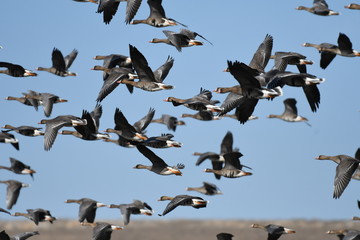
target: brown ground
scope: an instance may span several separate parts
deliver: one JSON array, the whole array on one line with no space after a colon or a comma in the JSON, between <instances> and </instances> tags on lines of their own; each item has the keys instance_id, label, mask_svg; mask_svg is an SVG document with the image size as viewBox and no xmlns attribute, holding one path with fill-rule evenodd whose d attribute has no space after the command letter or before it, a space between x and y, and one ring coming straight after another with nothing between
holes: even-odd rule
<instances>
[{"instance_id":1,"label":"brown ground","mask_svg":"<svg viewBox=\"0 0 360 240\"><path fill-rule=\"evenodd\" d=\"M300 220L266 221L253 221L245 220L223 221L211 220L207 221L185 220L147 221L137 221L133 220L125 229L112 233L112 240L118 239L125 240L185 240L216 240L216 234L222 232L232 233L234 236L233 240L266 240L267 234L262 229L255 229L250 227L252 223L265 224L273 223L296 230L296 234L289 234L286 236L282 236L282 240L337 240L337 236L327 235L325 232L331 229L339 229L343 228L352 229L360 229L360 222L350 221L332 221ZM37 227L33 222L27 221L0 221L0 231L4 229L10 236L27 231L39 231L40 235L30 238L33 240L90 240L92 235L91 227L86 226L82 226L76 221L57 220L54 224L46 223L41 223ZM112 224L122 226L121 221L111 221Z\"/></svg>"}]
</instances>

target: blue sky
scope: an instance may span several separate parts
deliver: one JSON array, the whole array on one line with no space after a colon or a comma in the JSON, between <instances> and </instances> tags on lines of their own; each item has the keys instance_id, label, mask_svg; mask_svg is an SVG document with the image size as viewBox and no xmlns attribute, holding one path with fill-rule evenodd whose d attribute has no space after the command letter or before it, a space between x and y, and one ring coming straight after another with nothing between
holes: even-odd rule
<instances>
[{"instance_id":1,"label":"blue sky","mask_svg":"<svg viewBox=\"0 0 360 240\"><path fill-rule=\"evenodd\" d=\"M163 38L162 30L178 31L181 27L156 28L145 25L125 25L124 20L125 4L121 3L117 13L109 25L104 24L95 4L56 0L52 1L34 0L17 2L5 1L0 8L2 27L0 56L2 61L19 64L34 71L38 66L51 67L51 52L55 46L65 55L76 48L79 53L70 70L78 73L77 77L60 77L39 71L36 78L15 78L5 75L0 76L2 87L0 91L1 124L38 126L39 121L46 118L40 108L38 112L17 102L1 100L8 96L19 96L28 90L53 93L69 101L54 106L51 118L68 114L81 116L82 109L91 111L102 83L102 73L89 70L95 65L103 63L92 59L96 55L104 55L114 53L129 55L128 44L133 45L144 54L153 70L162 65L170 54L176 61L164 83L176 86L170 91L146 92L136 88L132 95L121 85L103 101L103 115L100 121L100 130L114 127L113 117L116 107L121 109L129 122L133 123L145 115L151 106L156 109L155 118L165 113L180 117L182 113L194 113L183 106L175 107L163 101L168 96L187 98L196 95L201 88L212 90L220 86L232 86L238 84L229 73L222 72L228 59L249 63L256 49L267 33L274 37L273 51L292 51L301 53L316 63L308 68L308 72L327 80L318 87L322 95L320 107L316 114L312 112L301 89L285 87L283 96L272 101L260 100L253 114L260 118L242 125L233 119L205 122L185 118L186 126L179 126L173 139L184 143L181 149L152 149L170 165L184 162L183 176L160 176L145 170L132 169L137 163L150 164L136 149L127 149L101 141L84 141L71 136L58 136L50 152L43 151L43 137L31 138L16 134L20 142L20 152L6 144L0 144L1 154L0 165L9 165L8 157L14 157L28 164L37 171L34 182L28 177L1 170L1 180L15 179L32 185L23 189L18 202L11 211L23 212L29 208L46 208L57 218L77 219L78 205L64 203L65 199L88 197L107 204L129 203L134 199L140 199L152 206L156 213L161 213L168 203L156 201L162 195L172 196L186 193L203 197L210 201L207 207L199 210L184 207L176 209L164 217L133 217L132 219L160 220L185 218L206 219L288 219L294 218L317 219L348 219L359 213L356 202L359 197L359 182L352 180L339 200L332 199L336 163L313 160L319 154L330 155L345 154L353 156L359 145L359 124L360 117L358 68L360 59L337 56L325 71L319 67L320 56L315 49L300 46L305 42L316 43L327 42L336 44L339 32L345 33L352 41L354 49L360 49L360 35L357 24L360 20L360 12L343 8L348 2L328 1L330 9L341 12L340 16L322 17L294 9L299 5L311 6L313 1L243 1L209 2L205 5L203 1L162 1L167 16L187 25L190 30L198 32L212 42L213 46L204 41L204 46L186 48L180 53L172 46L148 43L153 38ZM212 175L201 171L211 165L207 161L199 167L195 166L196 159L192 152L219 151L221 141L228 130L234 134L234 147L238 147L243 155L242 163L252 167L252 176L235 179L216 180ZM265 117L269 114L282 114L284 101L287 97L296 98L299 114L309 119L310 127L303 123L289 123ZM200 186L203 181L215 183L224 194L219 196L204 196L194 192L184 192L185 187ZM97 213L98 219L119 219L120 211L102 208ZM170 132L164 125L152 124L147 129L148 137ZM144 0L135 19L145 19L149 13L148 6ZM0 185L0 206L5 207L6 186ZM226 96L214 93L212 98L223 101ZM295 67L289 66L288 71L297 71ZM1 219L12 219L2 214ZM274 64L270 61L267 70Z\"/></svg>"}]
</instances>

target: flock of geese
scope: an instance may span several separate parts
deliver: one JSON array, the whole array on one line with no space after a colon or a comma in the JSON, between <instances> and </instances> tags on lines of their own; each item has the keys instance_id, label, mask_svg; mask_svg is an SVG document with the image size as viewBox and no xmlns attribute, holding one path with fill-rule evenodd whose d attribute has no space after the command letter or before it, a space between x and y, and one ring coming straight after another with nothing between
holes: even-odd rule
<instances>
[{"instance_id":1,"label":"flock of geese","mask_svg":"<svg viewBox=\"0 0 360 240\"><path fill-rule=\"evenodd\" d=\"M15 101L38 110L39 106L43 107L45 118L38 123L45 124L45 129L31 126L13 126L9 123L3 126L4 130L0 131L0 143L10 143L15 149L21 150L16 134L32 137L40 136L44 138L44 150L49 152L54 145L58 134L69 135L88 141L101 140L114 143L124 148L136 148L138 152L150 161L151 165L136 164L133 169L144 169L159 175L170 175L181 176L185 165L181 163L171 167L149 148L180 148L183 143L173 140L174 135L169 133L156 136L146 136L146 129L150 123L158 123L166 125L168 129L175 132L178 126L186 125L184 121L165 113L159 118L155 120L155 109L151 108L145 116L133 124L129 123L123 111L116 107L114 114L114 128L108 128L103 132L99 132L100 119L102 115L102 101L120 85L124 85L131 94L135 88L150 92L174 89L174 86L163 83L174 64L174 58L169 56L155 71L149 65L150 56L146 56L136 47L129 43L129 53L125 55L115 54L93 57L97 60L102 60L104 64L94 66L92 70L103 71L103 83L98 92L95 108L91 111L84 109L81 116L61 115L50 119L55 104L68 101L52 93L29 90L18 97L8 96L6 100ZM237 85L226 87L218 87L214 92L228 95L222 103L212 99L212 92L202 88L197 92L193 92L194 97L168 97L163 101L171 103L175 107L182 106L197 112L193 114L183 114L182 117L191 117L203 121L218 120L224 117L231 117L243 124L257 117L252 115L259 101L272 100L279 96L286 95L285 86L302 88L310 108L315 113L320 106L320 92L317 85L324 83L325 79L308 73L306 65L314 63L298 52L277 52L272 55L273 37L267 34L255 52L249 64L238 61L227 61L227 67L224 71L230 73L236 81ZM147 24L154 27L180 26L185 27L178 32L166 30L162 31L167 38L153 38L150 43L163 43L173 46L181 53L183 47L200 46L204 44L195 37L199 37L211 44L205 37L188 29L186 25L166 16L161 0L147 0L151 12L148 18L141 20L134 20L142 0L127 0L125 24ZM106 204L87 198L69 199L64 202L79 204L78 221L83 225L93 226L93 240L110 240L112 230L119 230L124 228L107 223L95 221L96 212L99 207L119 208L125 226L129 224L131 215L143 214L151 216L155 213L149 204L140 200L135 200L131 203L113 204ZM213 173L216 179L227 178L236 178L252 175L251 167L241 164L240 159L243 155L237 148L233 148L233 134L228 130L220 145L221 152L193 153L198 157L196 166L207 160L211 162L213 168L206 168L204 172ZM330 156L320 155L315 159L322 160L330 160L337 163L334 185L333 199L340 198L352 178L360 181L360 150L353 157L345 155ZM1 213L26 217L37 225L45 221L52 223L57 219L46 209L28 209L24 212L9 213L19 198L21 189L30 185L14 180L0 181L7 185L6 204L7 210L0 208ZM320 67L325 69L337 55L347 57L360 56L360 52L353 49L351 40L345 33L339 33L337 44L325 43L316 44L304 43L303 47L315 47L320 52ZM51 67L38 67L35 71L45 71L61 77L78 76L75 72L69 71L78 54L76 48L64 57L60 49L54 48L51 54ZM208 201L198 196L182 194L174 196L161 196L159 201L170 201L159 216L164 216L180 206L190 206L194 208L206 208ZM271 114L267 118L276 118L290 122L307 122L308 118L298 115L297 100L293 98L288 98L283 101L285 110L282 114ZM79 2L92 2L98 5L97 13L102 14L104 24L110 24L121 1L111 0L75 0ZM16 77L37 77L38 74L15 63L0 62L1 73ZM312 7L298 6L296 10L304 10L321 16L340 15L337 11L330 10L325 0L315 0ZM16 174L29 174L32 178L36 171L26 164L10 156L10 165L0 167ZM260 228L268 231L268 240L276 240L283 234L296 232L294 230L272 224L265 226L253 223L252 228ZM186 191L193 191L205 195L218 195L223 194L214 183L204 182L201 187L188 187ZM344 239L360 239L360 231L341 231L332 230L327 233L343 234ZM16 239L23 240L40 233L36 231L13 236ZM216 236L220 240L230 240L234 235L227 233L221 233ZM296 65L299 72L286 71L287 65ZM268 72L265 69L270 59L274 59L274 65ZM0 240L10 239L5 230L0 233ZM360 9L360 5L350 4L344 7L351 9ZM62 130L66 127L73 127L75 130ZM110 139L112 133L118 140ZM227 114L235 109L234 115Z\"/></svg>"}]
</instances>

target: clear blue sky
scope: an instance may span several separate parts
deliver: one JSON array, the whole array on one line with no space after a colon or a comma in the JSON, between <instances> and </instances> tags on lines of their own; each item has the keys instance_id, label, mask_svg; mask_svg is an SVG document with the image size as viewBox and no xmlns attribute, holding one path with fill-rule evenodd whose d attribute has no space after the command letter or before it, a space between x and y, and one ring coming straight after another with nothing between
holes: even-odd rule
<instances>
[{"instance_id":1,"label":"clear blue sky","mask_svg":"<svg viewBox=\"0 0 360 240\"><path fill-rule=\"evenodd\" d=\"M356 204L359 194L360 183L352 180L339 200L332 199L336 163L313 160L320 154L330 155L345 154L353 156L359 145L360 108L358 90L360 85L358 73L360 59L337 56L325 71L319 67L320 56L315 49L301 47L304 42L319 43L323 42L336 43L339 32L343 32L351 39L354 49L360 49L360 34L358 30L360 11L345 9L349 1L328 1L330 8L342 12L340 16L322 17L294 9L299 5L312 5L312 1L208 1L162 1L167 16L188 25L189 29L201 34L213 43L198 47L186 48L180 53L173 47L163 44L150 44L149 39L163 37L162 30L178 31L180 27L156 28L145 25L125 25L124 20L125 4L121 3L117 13L109 25L104 24L95 4L61 0L4 1L0 9L2 33L0 43L4 48L0 50L1 61L12 62L34 70L39 66L51 67L51 52L55 46L66 55L75 47L79 53L70 70L78 73L77 77L62 78L45 72L38 72L38 78L14 78L4 75L0 76L2 87L0 91L1 124L38 126L38 122L45 118L42 109L38 111L16 102L1 100L8 96L19 96L28 90L54 93L70 102L54 105L51 118L67 114L80 116L83 109L91 111L102 83L102 73L89 70L95 65L103 63L92 59L96 55L115 53L129 55L128 45L132 44L144 54L153 70L163 64L169 54L176 60L165 82L176 87L171 91L146 92L136 88L131 96L124 86L120 86L103 101L103 116L100 122L100 130L114 127L113 115L116 107L120 108L131 124L143 117L151 106L156 109L155 118L165 113L180 117L182 113L193 113L183 106L175 107L161 100L169 96L188 98L198 93L201 87L212 90L220 86L232 86L238 83L230 74L222 72L228 59L249 63L254 52L267 34L274 36L274 51L295 51L303 54L316 63L308 68L308 72L326 79L319 87L321 94L320 108L316 113L312 113L301 88L284 87L284 96L271 101L261 100L253 113L260 118L242 125L232 119L208 122L184 118L187 125L178 127L174 139L183 143L182 149L152 149L170 165L185 163L184 176L160 176L148 171L132 169L138 163L147 164L151 163L135 149L128 149L100 141L84 141L71 136L58 136L50 152L43 151L43 137L31 138L16 134L20 142L20 151L16 151L11 145L0 144L1 154L0 165L9 165L8 157L14 157L28 164L37 171L34 182L28 177L1 170L1 180L15 179L32 185L22 190L19 200L12 210L22 212L29 208L46 208L59 218L77 219L78 205L63 203L66 199L88 197L109 204L129 203L134 199L146 200L158 214L162 212L167 203L156 201L162 195L192 194L202 196L195 192L184 192L185 187L199 186L205 181L215 183L224 194L219 196L203 197L211 202L204 209L178 208L164 217L135 217L131 219L175 219L184 218L207 219L285 219L295 218L316 219L348 219L359 213ZM212 175L201 171L211 164L207 161L199 167L195 166L196 158L192 152L219 151L221 140L228 130L234 134L234 147L239 147L243 154L242 163L253 168L253 175L248 177L216 180ZM289 123L265 117L269 114L282 114L283 100L288 97L297 98L299 114L308 118L312 128L303 123ZM120 211L102 208L97 211L97 219L120 219ZM169 132L164 125L152 124L146 129L149 137ZM135 19L147 18L150 10L144 0ZM5 207L6 185L0 185L0 207ZM214 93L213 98L223 101L226 96ZM1 213L0 219L11 219ZM269 61L268 71L274 62ZM287 70L296 71L291 65Z\"/></svg>"}]
</instances>

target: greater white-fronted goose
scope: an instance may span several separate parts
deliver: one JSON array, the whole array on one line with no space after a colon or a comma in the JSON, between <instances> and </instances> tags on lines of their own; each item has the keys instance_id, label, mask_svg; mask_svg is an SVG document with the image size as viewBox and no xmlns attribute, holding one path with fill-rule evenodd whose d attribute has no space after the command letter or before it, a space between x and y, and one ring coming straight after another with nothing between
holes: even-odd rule
<instances>
[{"instance_id":1,"label":"greater white-fronted goose","mask_svg":"<svg viewBox=\"0 0 360 240\"><path fill-rule=\"evenodd\" d=\"M200 46L204 44L202 42L195 39L198 36L207 41L212 45L212 43L210 42L205 38L201 35L196 32L191 31L187 29L181 29L180 32L176 32L165 30L163 32L167 38L165 39L154 38L150 41L148 42L153 43L164 43L173 46L180 52L181 52L183 47Z\"/></svg>"},{"instance_id":2,"label":"greater white-fronted goose","mask_svg":"<svg viewBox=\"0 0 360 240\"><path fill-rule=\"evenodd\" d=\"M107 206L104 204L89 198L82 198L80 199L69 199L64 202L67 203L76 203L80 204L79 209L78 219L80 223L84 222L85 220L90 223L93 223L95 219L96 215L96 212L97 208Z\"/></svg>"},{"instance_id":3,"label":"greater white-fronted goose","mask_svg":"<svg viewBox=\"0 0 360 240\"><path fill-rule=\"evenodd\" d=\"M173 106L178 107L176 106L184 105L184 106L193 110L199 111L203 111L207 110L215 112L219 112L223 110L222 108L215 105L220 101L215 100L211 100L212 96L212 93L208 90L202 89L201 87L200 92L200 93L191 98L186 99L182 99L173 97L169 97L164 100L164 101L168 102L172 102Z\"/></svg>"},{"instance_id":4,"label":"greater white-fronted goose","mask_svg":"<svg viewBox=\"0 0 360 240\"><path fill-rule=\"evenodd\" d=\"M306 65L312 65L314 62L305 58L307 57L297 52L275 52L275 54L269 57L272 59L275 59L275 61L279 61L280 59L284 59L287 63L289 65L296 65L299 71L299 72L303 73L307 72Z\"/></svg>"},{"instance_id":5,"label":"greater white-fronted goose","mask_svg":"<svg viewBox=\"0 0 360 240\"><path fill-rule=\"evenodd\" d=\"M71 115L61 115L51 119L43 119L38 123L41 124L46 124L44 138L44 150L49 151L54 143L58 133L59 129L63 127L73 127L81 125L85 125L87 124L87 120Z\"/></svg>"},{"instance_id":6,"label":"greater white-fronted goose","mask_svg":"<svg viewBox=\"0 0 360 240\"><path fill-rule=\"evenodd\" d=\"M77 76L77 74L73 72L68 71L68 70L72 64L76 57L78 53L79 52L75 49L68 55L64 58L61 52L61 51L56 48L54 48L52 54L52 67L49 68L39 67L35 70L42 71L46 71L53 74L63 77L70 76Z\"/></svg>"},{"instance_id":7,"label":"greater white-fronted goose","mask_svg":"<svg viewBox=\"0 0 360 240\"><path fill-rule=\"evenodd\" d=\"M143 214L148 216L152 216L153 212L154 212L150 206L145 202L139 200L134 200L132 203L128 204L118 204L120 205L112 204L108 205L109 208L119 208L122 216L123 217L124 225L128 225L130 221L130 217L133 213L133 215Z\"/></svg>"},{"instance_id":8,"label":"greater white-fronted goose","mask_svg":"<svg viewBox=\"0 0 360 240\"><path fill-rule=\"evenodd\" d=\"M216 235L217 239L218 240L233 240L231 239L235 236L234 235L229 233L226 233L222 232L224 233L219 233Z\"/></svg>"},{"instance_id":9,"label":"greater white-fronted goose","mask_svg":"<svg viewBox=\"0 0 360 240\"><path fill-rule=\"evenodd\" d=\"M292 98L288 98L283 101L285 108L284 112L280 115L271 114L266 117L271 118L276 118L280 119L284 121L291 122L304 122L309 125L310 126L312 126L308 123L307 123L308 119L299 115L298 116L296 104L297 103L296 99Z\"/></svg>"},{"instance_id":10,"label":"greater white-fronted goose","mask_svg":"<svg viewBox=\"0 0 360 240\"><path fill-rule=\"evenodd\" d=\"M352 3L350 4L349 4L345 6L344 7L348 9L351 9L360 10L360 4Z\"/></svg>"},{"instance_id":11,"label":"greater white-fronted goose","mask_svg":"<svg viewBox=\"0 0 360 240\"><path fill-rule=\"evenodd\" d=\"M14 158L10 157L9 159L10 159L11 166L9 167L4 166L0 166L0 169L5 169L13 172L17 174L29 174L33 179L33 174L37 172L31 168L29 165L27 165L20 161Z\"/></svg>"},{"instance_id":12,"label":"greater white-fronted goose","mask_svg":"<svg viewBox=\"0 0 360 240\"><path fill-rule=\"evenodd\" d=\"M56 218L52 216L49 210L41 209L42 208L39 208L35 209L27 209L27 213L23 213L17 212L13 213L12 216L22 216L27 218L32 221L37 225L41 222L45 222L47 221L51 223L52 224L56 219Z\"/></svg>"},{"instance_id":13,"label":"greater white-fronted goose","mask_svg":"<svg viewBox=\"0 0 360 240\"><path fill-rule=\"evenodd\" d=\"M310 8L311 7L299 6L295 9L298 10L305 10L313 14L322 16L339 15L340 13L329 9L328 6L328 5L325 0L314 0L313 2L313 6Z\"/></svg>"},{"instance_id":14,"label":"greater white-fronted goose","mask_svg":"<svg viewBox=\"0 0 360 240\"><path fill-rule=\"evenodd\" d=\"M171 134L163 134L160 136L151 137L145 140L138 143L139 144L149 147L154 148L161 148L178 147L176 148L182 147L182 143L173 140L171 139L175 136Z\"/></svg>"},{"instance_id":15,"label":"greater white-fronted goose","mask_svg":"<svg viewBox=\"0 0 360 240\"><path fill-rule=\"evenodd\" d=\"M164 84L163 82L173 65L174 59L170 57L167 58L166 62L155 71L153 72L149 66L147 61L143 54L135 47L129 44L130 52L130 58L131 56L133 66L138 76L139 81L135 82L136 81L131 81L125 78L123 79L119 79L118 83L123 83L128 84L146 91L150 91L150 92L162 90L168 90L173 89L173 86Z\"/></svg>"},{"instance_id":16,"label":"greater white-fronted goose","mask_svg":"<svg viewBox=\"0 0 360 240\"><path fill-rule=\"evenodd\" d=\"M224 154L232 152L237 152L240 150L237 148L233 148L233 136L232 132L228 131L223 138L221 143L220 146L220 152L219 154L214 152L206 152L202 153L198 152L193 153L193 155L198 156L199 156L197 160L195 165L198 166L206 160L208 159L212 161L211 162L213 169L217 170L221 170L225 161L224 156ZM215 173L215 175L216 179L220 179L221 177L222 176Z\"/></svg>"},{"instance_id":17,"label":"greater white-fronted goose","mask_svg":"<svg viewBox=\"0 0 360 240\"><path fill-rule=\"evenodd\" d=\"M186 125L184 121L180 120L179 121L176 117L166 114L162 114L162 116L161 117L157 119L154 119L150 122L153 123L158 123L165 124L169 130L175 131L177 126L180 125Z\"/></svg>"},{"instance_id":18,"label":"greater white-fronted goose","mask_svg":"<svg viewBox=\"0 0 360 240\"><path fill-rule=\"evenodd\" d=\"M99 0L99 4L98 8L97 13L103 13L103 20L105 24L109 24L116 13L120 2L125 1L127 2L126 11L126 15L125 20L126 24L129 24L136 14L142 2L142 0Z\"/></svg>"},{"instance_id":19,"label":"greater white-fronted goose","mask_svg":"<svg viewBox=\"0 0 360 240\"><path fill-rule=\"evenodd\" d=\"M30 94L24 94L24 97L28 99L33 99L33 100L38 102L38 105L42 105L44 110L44 113L46 117L50 117L52 112L53 106L54 104L59 103L68 102L68 100L60 98L60 97L51 93L38 93L34 91L30 90L27 92Z\"/></svg>"},{"instance_id":20,"label":"greater white-fronted goose","mask_svg":"<svg viewBox=\"0 0 360 240\"><path fill-rule=\"evenodd\" d=\"M17 150L19 150L19 143L18 139L16 139L14 135L9 133L6 131L1 131L0 134L0 142L5 143L9 143Z\"/></svg>"},{"instance_id":21,"label":"greater white-fronted goose","mask_svg":"<svg viewBox=\"0 0 360 240\"><path fill-rule=\"evenodd\" d=\"M352 43L349 38L348 36L347 36L343 33L339 33L338 39L337 41L338 45L336 45L328 43L314 44L310 43L304 43L303 46L306 47L313 47L317 49L321 54L320 67L324 69L329 65L336 56L337 55L348 57L353 57L360 56L360 52L353 49L352 47Z\"/></svg>"},{"instance_id":22,"label":"greater white-fronted goose","mask_svg":"<svg viewBox=\"0 0 360 240\"><path fill-rule=\"evenodd\" d=\"M151 161L152 165L151 166L141 165L143 164L138 164L133 168L138 169L146 169L160 175L171 175L173 174L177 176L182 176L182 172L179 170L185 168L185 164L178 164L175 166L170 166L166 164L164 160L159 157L153 152L145 146L141 145L137 145L136 147L141 154Z\"/></svg>"},{"instance_id":23,"label":"greater white-fronted goose","mask_svg":"<svg viewBox=\"0 0 360 240\"><path fill-rule=\"evenodd\" d=\"M339 238L341 240L356 240L360 238L360 232L359 230L347 229L342 229L338 230L330 230L325 233L330 234L336 234Z\"/></svg>"},{"instance_id":24,"label":"greater white-fronted goose","mask_svg":"<svg viewBox=\"0 0 360 240\"><path fill-rule=\"evenodd\" d=\"M37 112L38 109L38 107L37 102L35 106L34 106L32 101L30 100L32 99L28 99L24 97L17 97L9 96L4 99L6 100L13 101L17 101L23 104L29 106L33 106Z\"/></svg>"},{"instance_id":25,"label":"greater white-fronted goose","mask_svg":"<svg viewBox=\"0 0 360 240\"><path fill-rule=\"evenodd\" d=\"M122 112L119 108L116 108L114 116L115 125L114 129L109 128L104 131L110 133L115 133L130 141L140 141L145 140L148 138L147 137L144 133L144 131L150 123L155 113L155 109L151 108L150 108L148 113L143 118L138 121L134 123L134 125L129 124L129 123L126 118Z\"/></svg>"},{"instance_id":26,"label":"greater white-fronted goose","mask_svg":"<svg viewBox=\"0 0 360 240\"><path fill-rule=\"evenodd\" d=\"M29 184L27 184L14 180L8 180L6 181L0 181L0 183L8 184L7 185L6 204L7 209L9 209L10 210L17 202L20 192L21 188L25 187L29 187Z\"/></svg>"},{"instance_id":27,"label":"greater white-fronted goose","mask_svg":"<svg viewBox=\"0 0 360 240\"><path fill-rule=\"evenodd\" d=\"M331 160L338 164L336 168L336 173L334 181L334 187L333 198L338 199L342 194L349 183L352 177L352 176L358 167L360 162L360 160L351 157L347 155L337 155L331 156L323 155L320 155L314 159L321 160Z\"/></svg>"},{"instance_id":28,"label":"greater white-fronted goose","mask_svg":"<svg viewBox=\"0 0 360 240\"><path fill-rule=\"evenodd\" d=\"M9 236L5 231L6 230L4 230L0 232L0 239L5 240L25 240L35 235L39 235L39 233L38 231L30 232L26 232L18 234L12 237Z\"/></svg>"},{"instance_id":29,"label":"greater white-fronted goose","mask_svg":"<svg viewBox=\"0 0 360 240\"><path fill-rule=\"evenodd\" d=\"M239 152L230 152L223 155L225 162L224 166L220 170L207 168L203 171L206 172L211 172L222 176L228 178L238 178L244 176L248 176L252 175L252 173L243 171L242 168L245 167L241 164L239 158L243 155Z\"/></svg>"},{"instance_id":30,"label":"greater white-fronted goose","mask_svg":"<svg viewBox=\"0 0 360 240\"><path fill-rule=\"evenodd\" d=\"M109 75L110 69L111 69L117 66L120 68L127 68L131 70L133 69L132 62L129 56L127 56L119 54L112 54L108 55L98 55L92 58L95 60L103 60L103 62L102 69L96 66L93 68L99 68L99 70L103 70L103 80L105 81ZM94 70L98 70L96 69L91 69Z\"/></svg>"},{"instance_id":31,"label":"greater white-fronted goose","mask_svg":"<svg viewBox=\"0 0 360 240\"><path fill-rule=\"evenodd\" d=\"M232 107L227 107L224 109L228 111L222 111L219 115L225 114L236 106L236 114L240 123L243 124L247 121L252 114L257 104L259 99L268 98L274 98L282 95L281 87L277 87L272 89L262 87L259 81L255 77L255 70L251 68L245 64L237 61L234 62L228 61L228 67L229 71L233 76L237 80L241 86L242 90L242 97L238 94L234 95L229 100L228 98L229 103L226 101L223 102L223 106L227 105Z\"/></svg>"},{"instance_id":32,"label":"greater white-fronted goose","mask_svg":"<svg viewBox=\"0 0 360 240\"><path fill-rule=\"evenodd\" d=\"M131 68L119 67L107 68L100 66L96 65L90 70L98 70L102 71L108 75L104 78L103 84L98 94L97 100L95 101L100 102L107 96L120 84L119 81L121 80L125 80L133 82L133 80L137 77L134 72ZM127 88L130 93L133 93L133 85L127 84L126 83Z\"/></svg>"},{"instance_id":33,"label":"greater white-fronted goose","mask_svg":"<svg viewBox=\"0 0 360 240\"><path fill-rule=\"evenodd\" d=\"M273 224L265 225L256 224L252 224L251 227L254 228L259 228L264 230L268 232L268 236L267 240L276 240L280 238L282 234L292 234L296 232L292 229L286 228L285 227Z\"/></svg>"},{"instance_id":34,"label":"greater white-fronted goose","mask_svg":"<svg viewBox=\"0 0 360 240\"><path fill-rule=\"evenodd\" d=\"M205 182L203 182L203 186L199 187L188 187L187 186L186 191L196 191L205 195L215 195L222 194L222 193L216 185L211 183Z\"/></svg>"},{"instance_id":35,"label":"greater white-fronted goose","mask_svg":"<svg viewBox=\"0 0 360 240\"><path fill-rule=\"evenodd\" d=\"M285 85L293 87L301 87L306 97L310 107L313 112L316 112L319 107L320 101L320 92L317 86L325 81L325 78L320 78L316 76L306 73L295 73L285 71L287 72L278 72L273 76L268 84L268 87L271 88L279 87L283 88Z\"/></svg>"},{"instance_id":36,"label":"greater white-fronted goose","mask_svg":"<svg viewBox=\"0 0 360 240\"><path fill-rule=\"evenodd\" d=\"M30 70L24 68L20 65L10 63L6 62L0 62L0 67L7 68L6 70L0 70L0 73L6 74L13 77L23 77L36 76L38 75Z\"/></svg>"},{"instance_id":37,"label":"greater white-fronted goose","mask_svg":"<svg viewBox=\"0 0 360 240\"><path fill-rule=\"evenodd\" d=\"M178 195L174 197L165 196L161 196L159 200L157 201L163 201L170 200L170 201L164 210L162 214L159 214L159 216L164 216L168 213L175 209L176 207L181 206L190 206L197 209L206 207L208 202L209 201L207 201L200 197L187 195Z\"/></svg>"},{"instance_id":38,"label":"greater white-fronted goose","mask_svg":"<svg viewBox=\"0 0 360 240\"><path fill-rule=\"evenodd\" d=\"M148 0L147 2L150 8L150 14L148 18L143 20L134 20L130 23L133 24L147 24L154 27L165 27L170 26L181 25L185 27L188 27L170 18L166 18L165 11L162 5L162 0Z\"/></svg>"},{"instance_id":39,"label":"greater white-fronted goose","mask_svg":"<svg viewBox=\"0 0 360 240\"><path fill-rule=\"evenodd\" d=\"M184 113L181 116L181 118L185 118L187 117L203 121L219 120L222 118L218 116L215 116L213 112L208 110L201 110L194 114Z\"/></svg>"},{"instance_id":40,"label":"greater white-fronted goose","mask_svg":"<svg viewBox=\"0 0 360 240\"><path fill-rule=\"evenodd\" d=\"M110 139L104 139L103 141L107 142L111 142L117 145L128 148L133 148L137 145L134 144L134 141L129 140L117 134L118 135L118 139L116 140L108 138ZM115 129L114 131L116 131Z\"/></svg>"},{"instance_id":41,"label":"greater white-fronted goose","mask_svg":"<svg viewBox=\"0 0 360 240\"><path fill-rule=\"evenodd\" d=\"M85 226L89 226L93 227L93 229L92 240L110 240L111 238L112 232L116 230L122 230L123 228L119 226L114 225L104 222L98 222L92 223L82 222L81 225Z\"/></svg>"},{"instance_id":42,"label":"greater white-fronted goose","mask_svg":"<svg viewBox=\"0 0 360 240\"><path fill-rule=\"evenodd\" d=\"M87 123L88 124L84 125L74 126L74 127L76 131L72 131L64 130L58 133L65 135L72 135L81 139L90 141L103 139L102 140L110 138L110 134L100 133L98 132L100 120L102 113L102 106L99 104L97 104L92 112L89 113L88 111L84 110L83 111L81 119L85 119Z\"/></svg>"},{"instance_id":43,"label":"greater white-fronted goose","mask_svg":"<svg viewBox=\"0 0 360 240\"><path fill-rule=\"evenodd\" d=\"M334 53L341 56L350 57L360 56L360 52L353 49L352 48L352 43L349 38L348 36L343 33L339 33L339 36L337 41L338 45L338 47L336 48L327 48L326 46L320 47L320 51L325 51L329 52Z\"/></svg>"},{"instance_id":44,"label":"greater white-fronted goose","mask_svg":"<svg viewBox=\"0 0 360 240\"><path fill-rule=\"evenodd\" d=\"M32 137L37 136L41 136L45 133L39 130L43 128L39 128L30 126L23 126L15 127L11 125L7 124L1 128L8 129L8 131L14 131L20 134L26 136L30 136Z\"/></svg>"}]
</instances>

